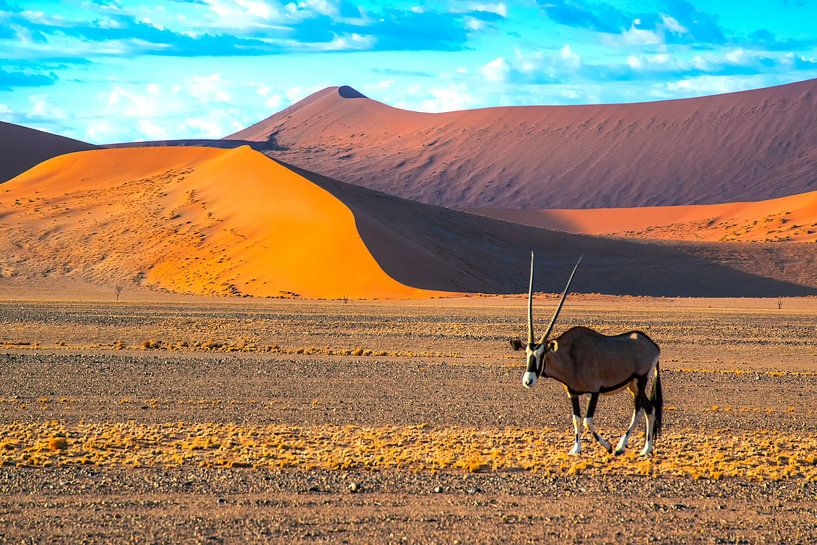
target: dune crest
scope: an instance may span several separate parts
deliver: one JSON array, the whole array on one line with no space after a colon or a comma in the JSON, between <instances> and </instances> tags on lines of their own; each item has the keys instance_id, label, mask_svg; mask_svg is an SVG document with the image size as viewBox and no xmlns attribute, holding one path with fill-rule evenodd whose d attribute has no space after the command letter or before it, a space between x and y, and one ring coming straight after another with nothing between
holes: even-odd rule
<instances>
[{"instance_id":1,"label":"dune crest","mask_svg":"<svg viewBox=\"0 0 817 545\"><path fill-rule=\"evenodd\" d=\"M817 191L766 201L703 205L627 208L530 210L520 209L474 209L469 212L525 225L581 234L618 236L631 238L725 242L739 241L768 242L817 242Z\"/></svg>"},{"instance_id":2,"label":"dune crest","mask_svg":"<svg viewBox=\"0 0 817 545\"><path fill-rule=\"evenodd\" d=\"M407 298L429 296L427 292L403 285L385 274L362 241L350 209L327 191L261 154L244 147L231 150L165 147L100 150L69 154L46 161L0 187L0 228L2 232L2 273L6 276L65 277L110 284L135 282L175 292L211 295L239 295L326 298Z\"/></svg>"},{"instance_id":3,"label":"dune crest","mask_svg":"<svg viewBox=\"0 0 817 545\"><path fill-rule=\"evenodd\" d=\"M456 208L586 208L705 204L763 200L817 190L817 79L769 88L690 99L607 105L504 107L431 114L397 109L367 98L346 99L342 87L323 90L227 138L255 141L273 157L331 177L420 202Z\"/></svg>"}]
</instances>

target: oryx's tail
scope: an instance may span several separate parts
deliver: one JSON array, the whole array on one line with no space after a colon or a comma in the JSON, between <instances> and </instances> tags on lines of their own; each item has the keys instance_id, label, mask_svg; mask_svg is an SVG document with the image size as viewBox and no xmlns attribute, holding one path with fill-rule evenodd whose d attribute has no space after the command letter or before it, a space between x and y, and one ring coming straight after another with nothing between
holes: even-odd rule
<instances>
[{"instance_id":1,"label":"oryx's tail","mask_svg":"<svg viewBox=\"0 0 817 545\"><path fill-rule=\"evenodd\" d=\"M653 432L655 439L660 435L662 427L663 399L659 364L657 361L656 365L654 378L652 386L651 397L650 401L655 411L655 418Z\"/></svg>"}]
</instances>

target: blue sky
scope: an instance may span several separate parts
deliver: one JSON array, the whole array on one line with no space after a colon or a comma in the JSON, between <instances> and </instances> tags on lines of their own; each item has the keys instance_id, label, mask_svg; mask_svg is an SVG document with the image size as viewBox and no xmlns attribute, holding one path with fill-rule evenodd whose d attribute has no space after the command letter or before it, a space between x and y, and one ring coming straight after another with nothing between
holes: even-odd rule
<instances>
[{"instance_id":1,"label":"blue sky","mask_svg":"<svg viewBox=\"0 0 817 545\"><path fill-rule=\"evenodd\" d=\"M112 0L42 1L0 0L0 119L97 143L162 138L218 138L251 124L326 86L347 84L376 99L398 107L431 111L505 105L625 102L686 97L755 88L817 77L817 2L806 0L727 1L675 0L577 0L388 2L345 0L306 0L298 2L263 0L184 0L160 2Z\"/></svg>"}]
</instances>

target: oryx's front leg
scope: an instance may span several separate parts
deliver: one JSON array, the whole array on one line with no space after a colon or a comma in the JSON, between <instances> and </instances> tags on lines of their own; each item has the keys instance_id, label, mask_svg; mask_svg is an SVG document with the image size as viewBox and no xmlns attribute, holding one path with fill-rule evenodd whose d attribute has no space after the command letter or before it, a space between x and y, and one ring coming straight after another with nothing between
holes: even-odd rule
<instances>
[{"instance_id":1,"label":"oryx's front leg","mask_svg":"<svg viewBox=\"0 0 817 545\"><path fill-rule=\"evenodd\" d=\"M623 454L627 447L630 436L633 432L638 424L644 412L644 408L647 401L645 390L646 388L646 377L638 377L628 388L632 394L634 399L634 410L630 425L624 435L620 438L615 451L616 456Z\"/></svg>"},{"instance_id":2,"label":"oryx's front leg","mask_svg":"<svg viewBox=\"0 0 817 545\"><path fill-rule=\"evenodd\" d=\"M594 426L593 421L594 414L599 395L599 393L592 393L588 403L584 421L584 426L601 445L601 446L607 450L608 454L612 453L612 446L608 441L598 434Z\"/></svg>"},{"instance_id":3,"label":"oryx's front leg","mask_svg":"<svg viewBox=\"0 0 817 545\"><path fill-rule=\"evenodd\" d=\"M568 392L568 395L571 401L572 405L574 433L574 444L572 448L569 452L570 455L578 455L581 451L580 435L581 433L581 413L579 401L579 395Z\"/></svg>"}]
</instances>

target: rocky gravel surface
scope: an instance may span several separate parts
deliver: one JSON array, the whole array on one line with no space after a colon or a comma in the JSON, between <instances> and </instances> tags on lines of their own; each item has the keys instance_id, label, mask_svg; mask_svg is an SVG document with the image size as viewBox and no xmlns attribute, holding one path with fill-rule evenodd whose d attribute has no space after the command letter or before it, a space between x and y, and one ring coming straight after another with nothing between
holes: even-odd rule
<instances>
[{"instance_id":1,"label":"rocky gravel surface","mask_svg":"<svg viewBox=\"0 0 817 545\"><path fill-rule=\"evenodd\" d=\"M519 302L487 298L484 304L439 301L425 305L324 302L297 306L289 302L258 305L141 305L132 310L107 304L1 303L0 312L0 424L56 421L69 425L84 422L204 423L393 426L492 428L541 426L569 429L570 406L560 386L546 381L529 392L521 387L522 362L506 349L506 337L520 332ZM82 466L42 468L0 466L0 543L232 543L255 542L308 543L808 543L817 543L817 483L795 479L762 482L661 477L547 475L526 471L476 472L297 470ZM637 327L648 332L665 348L662 369L667 406L665 429L689 429L712 435L758 431L814 436L817 386L817 309L742 309L704 302L694 309L676 307L677 303L633 300L577 301L563 324L585 321L610 332ZM602 398L595 420L607 435L617 435L627 423L631 403L626 393ZM202 338L220 339L237 350L168 347ZM332 349L359 346L390 352L385 355L331 355ZM314 348L311 354L260 352L249 347ZM142 338L166 340L159 349L138 350ZM672 449L674 445L659 441L658 449ZM597 456L591 447L582 456ZM117 339L127 346L115 351Z\"/></svg>"}]
</instances>

